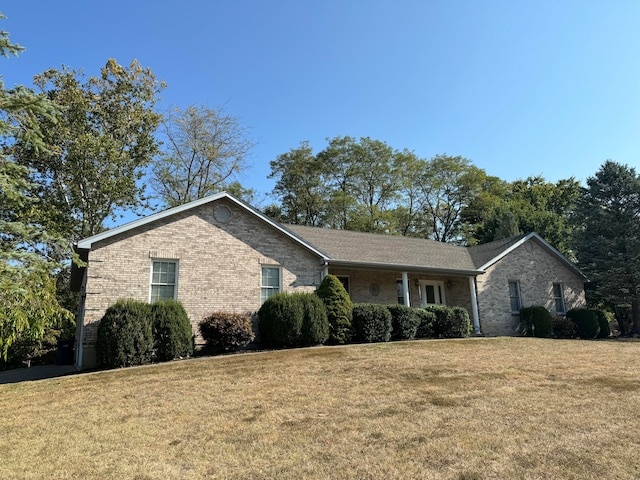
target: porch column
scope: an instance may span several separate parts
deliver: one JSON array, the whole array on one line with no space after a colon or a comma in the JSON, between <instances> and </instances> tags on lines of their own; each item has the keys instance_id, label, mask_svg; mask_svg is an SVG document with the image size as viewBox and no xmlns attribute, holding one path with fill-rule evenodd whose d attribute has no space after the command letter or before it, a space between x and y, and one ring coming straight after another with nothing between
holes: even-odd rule
<instances>
[{"instance_id":1,"label":"porch column","mask_svg":"<svg viewBox=\"0 0 640 480\"><path fill-rule=\"evenodd\" d=\"M471 298L472 314L474 333L478 335L481 334L479 320L478 305L475 284L475 277L469 277L469 285Z\"/></svg>"},{"instance_id":2,"label":"porch column","mask_svg":"<svg viewBox=\"0 0 640 480\"><path fill-rule=\"evenodd\" d=\"M404 300L404 305L408 307L410 307L410 302L409 287L408 276L407 272L403 272L402 275L403 296Z\"/></svg>"}]
</instances>

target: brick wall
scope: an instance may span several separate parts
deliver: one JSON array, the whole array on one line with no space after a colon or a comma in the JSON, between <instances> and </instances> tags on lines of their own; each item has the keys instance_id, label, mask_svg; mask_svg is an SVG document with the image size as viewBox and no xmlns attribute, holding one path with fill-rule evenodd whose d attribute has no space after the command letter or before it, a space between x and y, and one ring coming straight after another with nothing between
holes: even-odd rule
<instances>
[{"instance_id":1,"label":"brick wall","mask_svg":"<svg viewBox=\"0 0 640 480\"><path fill-rule=\"evenodd\" d=\"M350 297L354 303L397 304L397 281L402 279L402 271L390 272L337 268L331 268L330 273L339 276L348 276L350 281ZM450 306L461 306L468 310L471 316L471 301L468 277L438 276L414 273L408 273L410 300L412 307L421 307L420 294L416 282L422 280L443 282L445 290L445 296L446 304Z\"/></svg>"},{"instance_id":2,"label":"brick wall","mask_svg":"<svg viewBox=\"0 0 640 480\"><path fill-rule=\"evenodd\" d=\"M196 334L198 322L211 312L219 310L240 313L254 313L260 306L261 265L279 265L282 269L282 284L284 291L314 291L321 280L322 264L320 258L244 209L229 201L221 199L138 228L95 244L89 255L87 275L83 344L83 365L86 369L95 365L95 345L97 326L107 307L119 299L128 298L144 301L149 301L152 260L161 259L178 261L178 299L184 305ZM215 210L224 204L231 213L231 217L223 222L216 220Z\"/></svg>"},{"instance_id":3,"label":"brick wall","mask_svg":"<svg viewBox=\"0 0 640 480\"><path fill-rule=\"evenodd\" d=\"M482 332L487 335L513 335L518 332L519 316L512 314L509 293L509 281L519 281L522 306L543 305L555 316L555 307L553 293L553 283L563 283L566 310L585 305L584 280L534 238L527 242L487 269L486 273L477 277L479 313Z\"/></svg>"}]
</instances>

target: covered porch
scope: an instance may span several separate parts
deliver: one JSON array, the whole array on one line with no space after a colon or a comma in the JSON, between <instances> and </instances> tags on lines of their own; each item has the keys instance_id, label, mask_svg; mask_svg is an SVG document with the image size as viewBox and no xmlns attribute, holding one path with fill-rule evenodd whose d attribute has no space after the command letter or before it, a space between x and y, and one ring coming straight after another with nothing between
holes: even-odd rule
<instances>
[{"instance_id":1,"label":"covered porch","mask_svg":"<svg viewBox=\"0 0 640 480\"><path fill-rule=\"evenodd\" d=\"M476 294L475 275L465 275L448 272L440 272L419 270L389 269L376 269L361 267L328 264L325 268L324 275L329 274L335 275L342 283L354 303L400 304L411 307L422 308L432 305L462 306L469 312L475 334L480 334L480 327Z\"/></svg>"}]
</instances>

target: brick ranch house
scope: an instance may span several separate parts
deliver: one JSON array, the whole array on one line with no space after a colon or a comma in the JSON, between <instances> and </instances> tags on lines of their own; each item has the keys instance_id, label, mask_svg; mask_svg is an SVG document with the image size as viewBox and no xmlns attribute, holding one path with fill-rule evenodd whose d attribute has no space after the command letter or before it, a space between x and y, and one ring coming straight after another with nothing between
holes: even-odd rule
<instances>
[{"instance_id":1,"label":"brick ranch house","mask_svg":"<svg viewBox=\"0 0 640 480\"><path fill-rule=\"evenodd\" d=\"M469 248L430 240L292 225L282 225L232 195L223 192L148 216L79 241L75 247L86 267L73 267L72 281L80 296L76 337L76 363L79 368L90 368L96 365L95 344L98 324L108 306L123 298L151 301L173 298L183 303L196 334L198 322L213 311L256 313L264 300L276 292L315 291L324 276L334 274L343 282L353 301L386 304L399 303L415 307L437 304L464 306L470 313L475 333L489 335L515 335L519 324L518 312L521 306L544 305L553 313L561 314L571 308L584 305L584 275L568 260L538 235L532 233Z\"/></svg>"}]
</instances>

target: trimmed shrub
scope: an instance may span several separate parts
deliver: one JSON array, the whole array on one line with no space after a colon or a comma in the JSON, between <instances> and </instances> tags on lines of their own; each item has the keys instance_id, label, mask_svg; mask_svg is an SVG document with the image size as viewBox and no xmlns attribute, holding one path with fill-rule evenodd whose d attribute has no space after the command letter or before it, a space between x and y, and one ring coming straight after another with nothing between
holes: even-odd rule
<instances>
[{"instance_id":1,"label":"trimmed shrub","mask_svg":"<svg viewBox=\"0 0 640 480\"><path fill-rule=\"evenodd\" d=\"M470 317L468 311L464 308L460 306L452 306L453 316L453 321L450 332L451 336L457 338L464 338L469 336L472 330Z\"/></svg>"},{"instance_id":2,"label":"trimmed shrub","mask_svg":"<svg viewBox=\"0 0 640 480\"><path fill-rule=\"evenodd\" d=\"M353 304L348 294L339 279L333 275L327 275L321 283L316 293L320 299L324 302L329 324L329 343L336 344L342 344L346 343L350 340L351 330Z\"/></svg>"},{"instance_id":3,"label":"trimmed shrub","mask_svg":"<svg viewBox=\"0 0 640 480\"><path fill-rule=\"evenodd\" d=\"M436 337L451 338L461 338L469 336L471 327L470 317L467 311L462 307L450 307L442 305L432 305L425 308L426 312L430 312L434 315L433 328L433 334Z\"/></svg>"},{"instance_id":4,"label":"trimmed shrub","mask_svg":"<svg viewBox=\"0 0 640 480\"><path fill-rule=\"evenodd\" d=\"M529 335L541 338L549 338L553 333L553 318L550 312L543 306L531 306L521 308L520 313L520 320L526 329L527 335Z\"/></svg>"},{"instance_id":5,"label":"trimmed shrub","mask_svg":"<svg viewBox=\"0 0 640 480\"><path fill-rule=\"evenodd\" d=\"M415 338L421 319L418 315L416 310L406 306L397 304L399 305L388 305L387 307L392 317L392 339L397 340L407 340Z\"/></svg>"},{"instance_id":6,"label":"trimmed shrub","mask_svg":"<svg viewBox=\"0 0 640 480\"><path fill-rule=\"evenodd\" d=\"M578 308L567 311L567 316L575 325L577 335L583 339L593 339L597 337L600 331L600 327L597 314L595 310L583 308Z\"/></svg>"},{"instance_id":7,"label":"trimmed shrub","mask_svg":"<svg viewBox=\"0 0 640 480\"><path fill-rule=\"evenodd\" d=\"M151 362L153 354L153 337L151 313L151 306L144 302L129 300L121 300L108 308L98 326L96 347L98 365L102 367L108 367L112 368L146 364Z\"/></svg>"},{"instance_id":8,"label":"trimmed shrub","mask_svg":"<svg viewBox=\"0 0 640 480\"><path fill-rule=\"evenodd\" d=\"M325 305L321 299L317 295L309 293L294 294L302 304L303 315L300 341L301 345L316 345L325 343L328 340L330 328Z\"/></svg>"},{"instance_id":9,"label":"trimmed shrub","mask_svg":"<svg viewBox=\"0 0 640 480\"><path fill-rule=\"evenodd\" d=\"M354 338L358 341L367 342L380 342L389 341L391 337L392 325L392 316L387 307L383 305L363 303L353 305L352 325Z\"/></svg>"},{"instance_id":10,"label":"trimmed shrub","mask_svg":"<svg viewBox=\"0 0 640 480\"><path fill-rule=\"evenodd\" d=\"M240 314L220 312L214 312L201 321L198 325L201 336L205 340L207 348L226 352L239 350L251 342L255 337L252 329L250 317L244 314Z\"/></svg>"},{"instance_id":11,"label":"trimmed shrub","mask_svg":"<svg viewBox=\"0 0 640 480\"><path fill-rule=\"evenodd\" d=\"M566 339L575 337L575 325L570 319L565 316L557 316L553 318L553 333L554 337L562 339Z\"/></svg>"},{"instance_id":12,"label":"trimmed shrub","mask_svg":"<svg viewBox=\"0 0 640 480\"><path fill-rule=\"evenodd\" d=\"M181 303L175 300L166 300L156 302L151 305L151 310L152 326L154 345L154 358L158 361L167 361L179 358L190 357L193 353L193 333L189 318L184 308Z\"/></svg>"},{"instance_id":13,"label":"trimmed shrub","mask_svg":"<svg viewBox=\"0 0 640 480\"><path fill-rule=\"evenodd\" d=\"M611 335L610 322L609 317L610 319L611 314L607 315L607 312L599 309L595 309L596 314L598 319L600 330L596 338L607 338Z\"/></svg>"},{"instance_id":14,"label":"trimmed shrub","mask_svg":"<svg viewBox=\"0 0 640 480\"><path fill-rule=\"evenodd\" d=\"M283 292L274 295L266 300L258 311L259 325L261 336L265 343L277 347L288 347L297 345L301 336L303 317L303 304L293 295Z\"/></svg>"},{"instance_id":15,"label":"trimmed shrub","mask_svg":"<svg viewBox=\"0 0 640 480\"><path fill-rule=\"evenodd\" d=\"M419 308L415 308L414 310L420 321L417 329L416 336L418 338L429 338L434 337L434 330L435 314L434 312Z\"/></svg>"}]
</instances>

